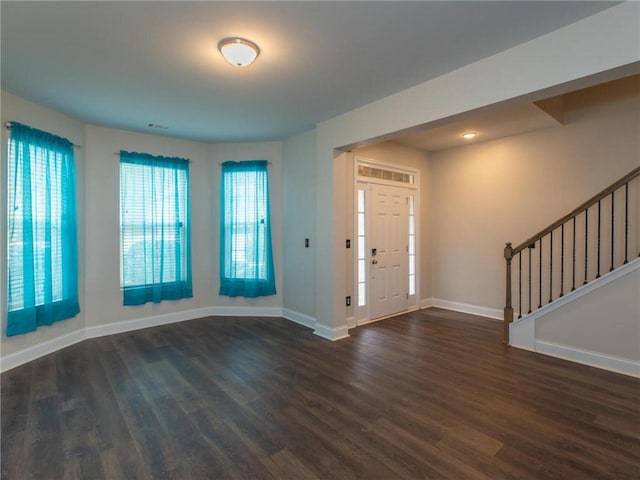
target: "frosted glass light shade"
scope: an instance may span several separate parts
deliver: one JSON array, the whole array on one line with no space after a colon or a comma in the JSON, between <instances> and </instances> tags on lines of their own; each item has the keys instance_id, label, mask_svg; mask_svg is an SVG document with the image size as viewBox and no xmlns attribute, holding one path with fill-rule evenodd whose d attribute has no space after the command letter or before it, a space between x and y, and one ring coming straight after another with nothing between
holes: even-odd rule
<instances>
[{"instance_id":1,"label":"frosted glass light shade","mask_svg":"<svg viewBox=\"0 0 640 480\"><path fill-rule=\"evenodd\" d=\"M231 64L238 67L244 67L252 63L260 53L258 46L254 43L248 40L241 38L227 38L220 41L218 48L225 59Z\"/></svg>"}]
</instances>

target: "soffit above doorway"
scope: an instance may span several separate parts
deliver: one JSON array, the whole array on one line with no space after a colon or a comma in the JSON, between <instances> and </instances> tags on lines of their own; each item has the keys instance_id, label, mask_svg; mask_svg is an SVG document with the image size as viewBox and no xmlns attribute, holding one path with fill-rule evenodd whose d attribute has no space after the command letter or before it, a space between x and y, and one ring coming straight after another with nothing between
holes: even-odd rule
<instances>
[{"instance_id":1,"label":"soffit above doorway","mask_svg":"<svg viewBox=\"0 0 640 480\"><path fill-rule=\"evenodd\" d=\"M431 152L521 134L562 125L558 120L559 115L551 115L548 111L535 104L531 103L493 112L475 115L471 117L419 132L412 133L395 138L394 142ZM474 130L478 134L473 140L462 139L462 133Z\"/></svg>"}]
</instances>

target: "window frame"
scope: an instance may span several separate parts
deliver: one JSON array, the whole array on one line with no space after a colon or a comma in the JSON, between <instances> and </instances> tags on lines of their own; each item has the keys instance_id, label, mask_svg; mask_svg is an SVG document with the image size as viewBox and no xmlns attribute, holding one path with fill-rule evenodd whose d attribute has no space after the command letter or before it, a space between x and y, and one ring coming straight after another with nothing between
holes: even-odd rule
<instances>
[{"instance_id":1,"label":"window frame","mask_svg":"<svg viewBox=\"0 0 640 480\"><path fill-rule=\"evenodd\" d=\"M119 236L120 288L123 293L123 305L139 305L150 302L158 303L164 300L176 300L193 297L192 285L190 199L189 160L184 158L155 156L143 153L120 151L119 174L120 203L119 212ZM146 245L150 241L154 252L157 242L174 242L174 279L165 281L161 278L166 272L162 267L157 271L153 271L152 275L160 274L161 280L148 282L128 284L124 265L127 258L125 251L125 232L136 225L144 230L148 223L143 220L128 221L125 217L125 203L123 189L126 181L128 170L133 167L145 170L150 169L152 181L158 169L167 169L170 175L174 175L176 184L174 202L177 202L176 210L168 212L177 216L172 219L163 218L161 222L151 222L151 229L160 225L161 239L157 239L153 233L149 237L145 234L142 239L129 246L129 249L135 247L137 242L143 242L144 257L147 261ZM162 202L170 201L163 195L150 197L152 202L159 202L148 207L152 210L158 209L162 210ZM164 237L165 232L177 227L182 231L172 239ZM143 261L142 267L146 276L148 268ZM130 181L128 186L136 188L135 181ZM150 201L148 197L137 200ZM160 258L167 252L163 249ZM143 178L145 172L138 177ZM178 249L180 254L175 253Z\"/></svg>"},{"instance_id":2,"label":"window frame","mask_svg":"<svg viewBox=\"0 0 640 480\"><path fill-rule=\"evenodd\" d=\"M276 295L274 266L272 250L270 202L269 193L268 162L264 160L249 160L240 162L224 162L222 166L220 196L220 285L219 294L233 297L237 296L252 297L271 295ZM243 264L238 265L238 258L246 253L245 243L236 249L239 242L234 237L253 235L252 228L256 231L258 237L248 240L256 246L253 250L259 251L257 260L248 269L246 265L251 263L251 258L242 260ZM240 208L247 209L247 204L252 202L257 205L253 214L252 218L245 218L244 222L230 223L229 219L237 216L237 212L231 211L240 203ZM232 190L238 183L248 184L250 178L242 182L232 177L238 175L250 175L254 175L255 186L252 191L244 190L239 194L239 202ZM234 232L241 225L245 225L242 229L245 233ZM257 275L246 275L249 270L257 271ZM242 276L237 274L243 272Z\"/></svg>"}]
</instances>

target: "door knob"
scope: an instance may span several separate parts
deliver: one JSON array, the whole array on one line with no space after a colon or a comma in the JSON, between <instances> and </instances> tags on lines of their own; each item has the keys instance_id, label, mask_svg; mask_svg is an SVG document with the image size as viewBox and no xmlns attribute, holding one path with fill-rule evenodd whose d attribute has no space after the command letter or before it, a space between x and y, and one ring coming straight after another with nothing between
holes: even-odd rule
<instances>
[{"instance_id":1,"label":"door knob","mask_svg":"<svg viewBox=\"0 0 640 480\"><path fill-rule=\"evenodd\" d=\"M378 261L374 259L371 263L375 265L376 263L377 265Z\"/></svg>"}]
</instances>

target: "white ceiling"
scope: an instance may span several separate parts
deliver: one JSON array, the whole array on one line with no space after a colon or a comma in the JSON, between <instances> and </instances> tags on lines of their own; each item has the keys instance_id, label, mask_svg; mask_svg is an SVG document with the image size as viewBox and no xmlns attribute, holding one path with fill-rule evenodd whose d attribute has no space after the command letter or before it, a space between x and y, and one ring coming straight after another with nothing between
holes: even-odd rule
<instances>
[{"instance_id":1,"label":"white ceiling","mask_svg":"<svg viewBox=\"0 0 640 480\"><path fill-rule=\"evenodd\" d=\"M395 142L427 151L438 151L463 145L481 142L558 126L562 124L535 104L531 103L484 113L478 113L463 119L432 128L394 138ZM471 140L463 139L462 134L466 132L474 132L478 135Z\"/></svg>"},{"instance_id":2,"label":"white ceiling","mask_svg":"<svg viewBox=\"0 0 640 480\"><path fill-rule=\"evenodd\" d=\"M521 1L377 2L16 2L0 1L1 27L1 88L94 124L147 132L149 122L169 126L162 134L212 142L280 139L312 127L317 123L557 29L612 6L618 2L531 2ZM216 49L219 39L230 36L243 36L256 42L262 50L255 64L242 70L227 64Z\"/></svg>"}]
</instances>

